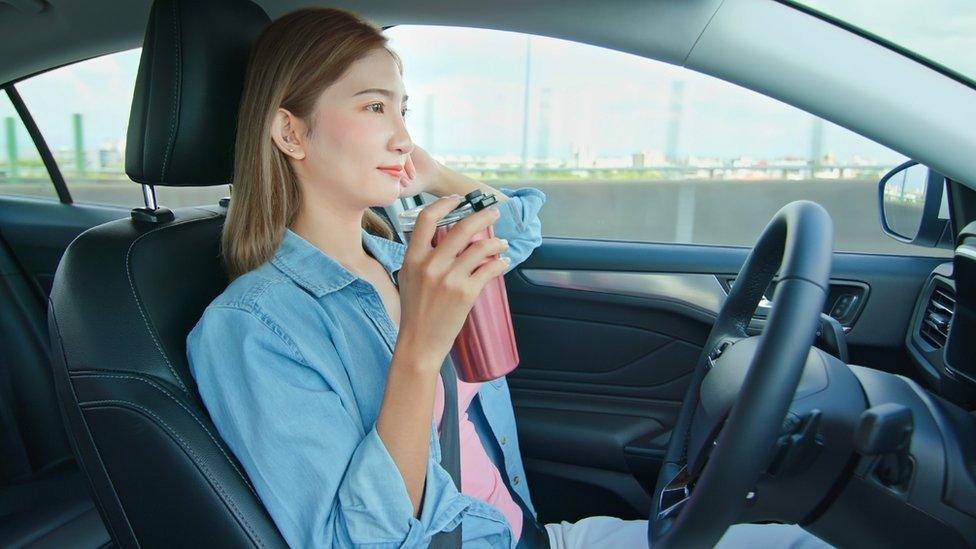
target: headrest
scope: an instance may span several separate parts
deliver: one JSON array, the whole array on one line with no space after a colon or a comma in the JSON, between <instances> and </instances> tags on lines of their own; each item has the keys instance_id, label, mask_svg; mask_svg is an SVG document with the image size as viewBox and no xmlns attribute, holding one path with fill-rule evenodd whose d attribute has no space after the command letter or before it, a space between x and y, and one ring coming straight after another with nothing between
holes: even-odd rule
<instances>
[{"instance_id":1,"label":"headrest","mask_svg":"<svg viewBox=\"0 0 976 549\"><path fill-rule=\"evenodd\" d=\"M126 173L134 181L145 184L168 186L208 186L230 184L233 171L233 150L238 110L250 47L270 20L262 8L248 0L156 0L152 7L143 46L129 121L126 149Z\"/></svg>"}]
</instances>

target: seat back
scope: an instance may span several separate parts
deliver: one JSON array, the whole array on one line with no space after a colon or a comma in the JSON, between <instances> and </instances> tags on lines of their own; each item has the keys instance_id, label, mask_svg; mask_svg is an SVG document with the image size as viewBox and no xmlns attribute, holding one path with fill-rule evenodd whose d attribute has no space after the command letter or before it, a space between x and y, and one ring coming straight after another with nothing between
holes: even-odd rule
<instances>
[{"instance_id":1,"label":"seat back","mask_svg":"<svg viewBox=\"0 0 976 549\"><path fill-rule=\"evenodd\" d=\"M207 305L228 283L219 259L219 242L226 209L218 205L174 210L140 208L131 217L88 229L68 247L58 268L50 298L48 322L52 343L55 385L73 451L89 479L96 504L115 543L123 547L226 546L282 547L287 546L259 499L243 469L220 438L200 400L186 360L185 339ZM133 180L146 185L186 186L225 185L231 181L236 114L250 45L269 20L261 8L247 0L157 0L151 9L132 107L126 154L126 171Z\"/></svg>"}]
</instances>

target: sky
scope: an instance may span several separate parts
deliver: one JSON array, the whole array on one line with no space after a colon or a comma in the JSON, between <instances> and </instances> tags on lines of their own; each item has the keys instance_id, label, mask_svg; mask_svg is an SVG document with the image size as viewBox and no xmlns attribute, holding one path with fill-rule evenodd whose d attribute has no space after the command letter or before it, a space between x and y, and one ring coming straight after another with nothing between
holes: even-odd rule
<instances>
[{"instance_id":1,"label":"sky","mask_svg":"<svg viewBox=\"0 0 976 549\"><path fill-rule=\"evenodd\" d=\"M808 158L814 147L814 116L744 88L682 68L611 50L561 40L496 31L439 27L402 26L388 30L392 46L403 58L405 86L410 97L408 126L415 141L440 156L522 156L527 53L530 49L527 147L529 156L567 159L577 150L590 157L628 157L639 150L664 154L668 148L676 81L682 89L676 139L673 146L678 157L777 159L785 157ZM54 70L16 85L53 149L68 148L72 142L71 113L83 113L86 149L95 149L105 142L123 143L140 50L130 50ZM976 75L976 56L958 53L976 51L976 3L958 0L937 0L925 9L941 14L939 6L959 11L937 37L930 37L926 23L914 30L902 28L910 19L909 0L891 0L883 5L904 5L900 16L872 1L850 3L831 0L808 0L821 10L849 10L851 19L883 29L938 59L950 59L961 71ZM899 163L903 156L827 121L822 124L822 153L832 153L840 163L852 161L857 157L883 164ZM5 96L0 99L0 117L10 116L13 110ZM30 146L25 134L20 132L22 155Z\"/></svg>"},{"instance_id":2,"label":"sky","mask_svg":"<svg viewBox=\"0 0 976 549\"><path fill-rule=\"evenodd\" d=\"M962 74L972 80L976 80L976 23L976 3L971 0L871 0L798 0L803 4L875 34Z\"/></svg>"},{"instance_id":3,"label":"sky","mask_svg":"<svg viewBox=\"0 0 976 549\"><path fill-rule=\"evenodd\" d=\"M689 70L629 54L566 41L488 30L395 28L389 30L392 47L404 58L404 79L411 100L408 124L420 145L432 141L433 149L444 154L521 154L526 50L531 47L529 115L529 156L538 155L541 141L546 141L551 156L567 157L574 148L588 147L592 156L626 156L641 150L666 151L673 82L683 82L677 156L772 158L809 155L814 116L751 91ZM834 125L825 124L823 151L831 150L842 157L866 156L889 162L901 156ZM539 104L543 89L549 89L548 131L544 132ZM434 116L434 135L428 135L428 116ZM444 56L444 43L450 43L452 56Z\"/></svg>"},{"instance_id":4,"label":"sky","mask_svg":"<svg viewBox=\"0 0 976 549\"><path fill-rule=\"evenodd\" d=\"M17 84L17 89L52 149L73 147L72 115L79 112L83 115L85 150L97 149L104 141L124 142L140 54L141 50L136 49L100 57L50 71ZM23 155L35 150L24 130L18 133L18 141ZM4 94L0 99L0 117L13 116L13 107Z\"/></svg>"}]
</instances>

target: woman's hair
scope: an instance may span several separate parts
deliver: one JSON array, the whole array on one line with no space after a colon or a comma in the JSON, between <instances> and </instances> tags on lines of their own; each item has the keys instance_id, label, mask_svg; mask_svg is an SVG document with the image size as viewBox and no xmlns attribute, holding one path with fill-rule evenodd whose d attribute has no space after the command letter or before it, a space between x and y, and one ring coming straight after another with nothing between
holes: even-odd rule
<instances>
[{"instance_id":1,"label":"woman's hair","mask_svg":"<svg viewBox=\"0 0 976 549\"><path fill-rule=\"evenodd\" d=\"M281 242L287 227L293 223L301 205L301 189L296 175L286 157L273 142L271 136L272 123L279 107L306 121L311 136L314 106L321 92L334 83L357 61L375 49L382 48L391 54L402 72L401 61L389 47L380 29L348 12L336 9L308 8L290 13L271 23L258 38L251 51L239 111L236 138L232 197L222 235L223 260L229 276L233 280L269 260ZM366 209L362 226L372 234L390 239L394 236L386 222L372 210Z\"/></svg>"}]
</instances>

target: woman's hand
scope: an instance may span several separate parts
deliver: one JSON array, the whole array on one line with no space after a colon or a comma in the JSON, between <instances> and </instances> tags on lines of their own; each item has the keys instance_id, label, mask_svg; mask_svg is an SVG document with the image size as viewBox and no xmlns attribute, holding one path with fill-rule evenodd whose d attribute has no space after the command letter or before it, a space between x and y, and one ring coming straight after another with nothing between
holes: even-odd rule
<instances>
[{"instance_id":1,"label":"woman's hand","mask_svg":"<svg viewBox=\"0 0 976 549\"><path fill-rule=\"evenodd\" d=\"M415 145L412 152L407 157L404 164L404 174L401 178L401 192L400 197L412 197L424 191L439 197L451 194L465 195L475 190L480 190L485 194L493 194L499 203L506 202L510 198L500 191L484 183L474 180L439 163L423 149Z\"/></svg>"},{"instance_id":2,"label":"woman's hand","mask_svg":"<svg viewBox=\"0 0 976 549\"><path fill-rule=\"evenodd\" d=\"M442 170L443 166L431 157L429 153L415 144L411 153L407 155L404 165L404 174L401 178L401 185L400 198L413 197L422 192L426 192L440 196L444 194L441 190L443 177Z\"/></svg>"},{"instance_id":3,"label":"woman's hand","mask_svg":"<svg viewBox=\"0 0 976 549\"><path fill-rule=\"evenodd\" d=\"M507 241L496 238L480 240L468 245L473 235L493 224L499 217L497 208L488 208L473 214L454 225L435 249L432 244L437 222L461 203L462 197L453 196L443 198L425 208L418 217L399 275L401 310L399 334L394 354L402 361L423 369L426 374L430 368L440 371L443 360L450 350L472 306L486 284L495 277L501 276L508 265L507 258L499 259L496 255L507 250Z\"/></svg>"}]
</instances>

